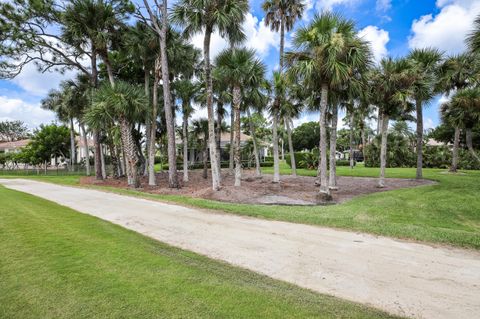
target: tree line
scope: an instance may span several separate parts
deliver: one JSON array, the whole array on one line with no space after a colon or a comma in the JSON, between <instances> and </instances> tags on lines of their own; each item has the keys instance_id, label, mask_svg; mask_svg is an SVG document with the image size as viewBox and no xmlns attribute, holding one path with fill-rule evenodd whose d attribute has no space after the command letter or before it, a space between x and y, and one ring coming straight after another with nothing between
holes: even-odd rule
<instances>
[{"instance_id":1,"label":"tree line","mask_svg":"<svg viewBox=\"0 0 480 319\"><path fill-rule=\"evenodd\" d=\"M235 173L235 186L241 185L242 169L240 139L242 114L247 115L248 130L252 137L257 176L261 175L256 123L252 114L268 112L271 118L274 183L280 182L279 127L285 127L289 154L295 153L292 137L293 120L306 110L319 112L319 154L318 175L321 198L330 199L330 190L336 188L336 173L337 125L339 110L345 110L350 128L350 152L353 152L354 126L360 127L362 145L366 145L367 119L376 111L377 131L381 142L379 187L384 187L387 155L387 133L390 120L408 120L416 122L417 178L422 178L424 133L423 122L423 109L437 94L448 94L451 98L442 107L442 120L456 126L452 170L455 171L460 133L465 131L468 148L478 158L471 142L471 129L479 119L480 91L478 85L480 42L480 16L467 40L469 50L461 55L448 56L434 48L413 49L407 56L398 58L387 57L374 63L369 43L359 36L355 21L334 12L319 12L307 25L298 27L292 35L292 48L285 51L285 38L305 12L305 2L298 0L265 0L262 6L265 12L265 24L280 34L279 69L269 76L263 61L258 58L255 51L244 47L246 36L241 26L250 7L247 0L181 0L169 7L167 1L147 0L136 6L128 0L23 1L14 0L0 5L0 56L0 71L3 78L16 77L28 63L35 63L41 72L73 70L79 71L77 78L63 83L42 101L42 107L56 112L59 118L73 126L73 120L79 121L83 138L91 131L95 147L94 173L97 179L105 178L101 168L102 147L108 148L116 176L126 175L130 186L140 187L140 175L147 173L150 186L156 185L154 166L159 135L166 139L170 188L178 187L176 136L181 136L183 147L183 180L188 182L188 164L189 124L194 102L206 108L208 117L204 123L196 122L197 130L204 133L204 150L209 152L213 190L219 190L222 184L221 176L220 137L227 112L230 111L230 169ZM227 40L230 46L213 59L209 56L212 36L216 31ZM203 48L200 52L188 41L196 34L203 34ZM175 117L177 110L182 113L182 129L176 132ZM140 135L144 130L146 138L145 155L140 144ZM290 156L292 175L296 174L295 156Z\"/></svg>"}]
</instances>

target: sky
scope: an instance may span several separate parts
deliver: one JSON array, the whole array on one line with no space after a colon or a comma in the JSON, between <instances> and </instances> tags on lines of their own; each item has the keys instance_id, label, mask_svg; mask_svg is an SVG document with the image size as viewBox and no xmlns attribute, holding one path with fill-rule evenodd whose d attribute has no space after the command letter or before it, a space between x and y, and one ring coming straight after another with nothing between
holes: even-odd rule
<instances>
[{"instance_id":1,"label":"sky","mask_svg":"<svg viewBox=\"0 0 480 319\"><path fill-rule=\"evenodd\" d=\"M386 56L399 57L404 56L413 48L436 47L448 55L459 53L465 50L464 38L472 28L475 17L480 14L480 0L304 0L307 9L302 19L295 26L308 25L316 13L326 10L332 10L355 21L360 36L369 41L376 61ZM40 101L52 89L57 87L61 80L73 77L75 72L69 71L64 74L54 73L39 73L34 65L28 65L20 75L11 80L0 80L0 120L22 120L32 129L43 123L49 123L55 120L54 113L40 109ZM250 10L243 25L247 38L245 45L256 50L258 56L268 66L269 72L278 67L279 55L279 35L264 25L264 14L261 8L262 1L250 0ZM424 113L424 129L433 128L439 124L439 105L448 98L446 96L437 96L428 104ZM228 45L217 33L213 36L210 55L214 56ZM305 113L295 121L295 125L310 121L318 121L318 115ZM201 48L203 35L199 34L190 39L194 45ZM193 117L206 117L206 110L198 110ZM288 49L293 30L286 38L286 49ZM340 117L339 124L341 128L343 123Z\"/></svg>"}]
</instances>

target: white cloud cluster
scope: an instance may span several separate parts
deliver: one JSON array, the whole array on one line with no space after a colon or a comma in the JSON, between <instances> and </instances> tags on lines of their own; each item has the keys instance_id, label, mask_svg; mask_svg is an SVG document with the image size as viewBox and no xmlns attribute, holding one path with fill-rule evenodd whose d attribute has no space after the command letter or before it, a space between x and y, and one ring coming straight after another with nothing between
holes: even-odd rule
<instances>
[{"instance_id":1,"label":"white cloud cluster","mask_svg":"<svg viewBox=\"0 0 480 319\"><path fill-rule=\"evenodd\" d=\"M465 48L465 38L472 28L474 19L480 12L480 1L476 0L437 0L436 6L441 9L439 13L435 15L431 14L422 16L417 20L413 21L411 29L411 35L409 39L409 48L435 47L450 54L462 52Z\"/></svg>"},{"instance_id":2,"label":"white cloud cluster","mask_svg":"<svg viewBox=\"0 0 480 319\"><path fill-rule=\"evenodd\" d=\"M0 98L0 121L9 120L20 120L26 123L29 127L33 129L43 123L47 123L52 121L56 118L53 113L49 111L43 110L38 103L36 104L28 103L20 99L16 98L11 98L2 95Z\"/></svg>"},{"instance_id":3,"label":"white cloud cluster","mask_svg":"<svg viewBox=\"0 0 480 319\"><path fill-rule=\"evenodd\" d=\"M377 26L370 25L359 31L359 36L369 42L372 50L375 62L378 63L380 60L388 55L388 51L386 46L390 39L389 37L389 33L386 31L377 27Z\"/></svg>"},{"instance_id":4,"label":"white cloud cluster","mask_svg":"<svg viewBox=\"0 0 480 319\"><path fill-rule=\"evenodd\" d=\"M279 34L273 31L271 31L269 27L265 26L263 18L261 21L250 13L248 13L243 24L243 28L247 38L245 42L246 47L256 50L259 57L264 57L268 55L269 51L272 47L279 47ZM228 47L228 41L217 32L215 32L212 36L211 40L210 51L211 58L213 58L224 49ZM195 35L192 39L192 43L198 48L203 49L203 43L204 33Z\"/></svg>"},{"instance_id":5,"label":"white cloud cluster","mask_svg":"<svg viewBox=\"0 0 480 319\"><path fill-rule=\"evenodd\" d=\"M316 10L319 11L325 10L330 11L332 10L334 6L339 5L350 5L362 2L364 0L317 0L317 1L315 5Z\"/></svg>"}]
</instances>

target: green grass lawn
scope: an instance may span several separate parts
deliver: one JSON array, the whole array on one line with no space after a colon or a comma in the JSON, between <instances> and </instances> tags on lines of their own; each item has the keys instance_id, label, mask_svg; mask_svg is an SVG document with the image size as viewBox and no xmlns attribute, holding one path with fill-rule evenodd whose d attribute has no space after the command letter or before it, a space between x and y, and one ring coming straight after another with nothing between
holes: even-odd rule
<instances>
[{"instance_id":1,"label":"green grass lawn","mask_svg":"<svg viewBox=\"0 0 480 319\"><path fill-rule=\"evenodd\" d=\"M126 194L174 202L202 208L219 210L236 214L271 219L333 227L394 237L480 249L480 171L466 171L456 175L446 174L445 170L433 169L424 169L425 178L436 180L438 184L407 189L403 189L361 196L340 205L307 207L269 206L225 203L201 199L195 199L182 196L144 194L133 190L113 189L118 193ZM359 166L352 170L348 167L338 167L338 174L342 176L378 177L379 169ZM393 168L387 170L387 177L415 178L415 168ZM298 170L299 175L315 176L316 172L309 170ZM55 181L73 183L72 177L60 177ZM290 173L289 167L283 164L281 170L284 175ZM271 169L264 169L264 173L271 173Z\"/></svg>"},{"instance_id":2,"label":"green grass lawn","mask_svg":"<svg viewBox=\"0 0 480 319\"><path fill-rule=\"evenodd\" d=\"M244 270L166 245L115 225L33 196L4 188L0 186L0 291L0 318L223 318L392 318L386 314L371 308L309 291Z\"/></svg>"}]
</instances>

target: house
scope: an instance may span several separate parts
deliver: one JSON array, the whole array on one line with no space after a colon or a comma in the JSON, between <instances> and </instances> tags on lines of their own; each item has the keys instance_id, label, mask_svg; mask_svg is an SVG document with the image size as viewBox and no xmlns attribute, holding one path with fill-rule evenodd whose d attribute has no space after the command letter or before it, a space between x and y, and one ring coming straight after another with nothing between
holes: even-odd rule
<instances>
[{"instance_id":1,"label":"house","mask_svg":"<svg viewBox=\"0 0 480 319\"><path fill-rule=\"evenodd\" d=\"M14 141L8 142L0 142L0 153L17 153L21 151L21 149L25 147L30 141L29 139L25 139L23 140Z\"/></svg>"},{"instance_id":2,"label":"house","mask_svg":"<svg viewBox=\"0 0 480 319\"><path fill-rule=\"evenodd\" d=\"M222 132L220 138L221 156L221 160L225 161L229 160L230 134L230 132ZM188 156L188 161L191 163L200 162L204 159L202 158L203 154L203 150L199 146L189 147ZM240 143L241 147L242 147L252 140L251 136L241 133L240 136ZM183 149L182 147L183 143L181 139L177 139L176 144L179 149L178 153L179 155L183 154ZM261 157L265 156L267 148L259 145L259 152ZM204 138L200 135L200 139Z\"/></svg>"}]
</instances>

